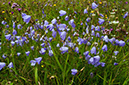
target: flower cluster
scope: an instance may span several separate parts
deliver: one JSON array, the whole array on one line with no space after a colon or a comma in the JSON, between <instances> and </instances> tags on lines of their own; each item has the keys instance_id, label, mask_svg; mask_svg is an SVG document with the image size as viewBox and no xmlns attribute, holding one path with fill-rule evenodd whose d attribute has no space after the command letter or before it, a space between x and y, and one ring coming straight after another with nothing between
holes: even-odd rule
<instances>
[{"instance_id":1,"label":"flower cluster","mask_svg":"<svg viewBox=\"0 0 129 85\"><path fill-rule=\"evenodd\" d=\"M31 22L31 15L27 15L27 13L21 13L21 16L24 22L24 25L21 24L17 24L16 22L12 21L12 31L7 31L9 30L4 31L4 34L6 43L10 44L10 47L21 47L21 48L25 45L26 45L31 49L29 50L25 50L24 55L25 53L26 57L30 57L31 53L35 51L40 55L49 55L50 57L55 56L54 54L54 50L58 50L59 53L63 55L66 54L70 53L71 51L77 53L78 55L83 54L84 57L86 62L96 67L100 66L101 67L105 67L106 63L106 62L102 60L102 56L103 56L108 52L110 48L109 45L114 46L120 47L124 47L127 43L123 40L118 39L110 36L114 30L116 28L109 28L104 25L109 24L117 24L120 22L118 21L109 21L107 15L100 13L97 9L100 5L95 3L97 2L93 2L91 5L91 14L88 8L85 8L83 12L84 15L89 15L82 20L81 23L78 24L76 16L75 15L72 19L71 17L71 13L69 16L68 13L64 10L60 10L59 13L59 17L54 18L50 21L46 20L44 20L40 23L37 18L34 24L30 24ZM30 60L30 65L34 67L37 63L39 66L42 60L42 57L37 57L39 58L34 58L34 60ZM91 23L95 21L93 21L93 18L97 13L99 17L95 20L97 20L96 25ZM71 69L72 75L76 75L79 71L76 69ZM6 63L2 62L0 62L0 70L2 70L2 68L6 66ZM2 21L1 24L3 24L6 28L10 28L6 21ZM19 34L19 30L20 32L24 27L25 24L27 26L26 29L23 34ZM13 3L11 8L15 8L19 7L18 3ZM52 48L52 44L55 39L57 41L55 46L54 47L56 48ZM119 51L115 50L113 55L117 56L119 55ZM59 18L60 17L65 19L65 23L61 23ZM8 66L9 68L13 68L13 62L10 62ZM128 17L128 13L127 11L123 17L123 19L124 19ZM32 42L40 44L36 46L31 44L30 48L29 45ZM91 49L84 49L82 52L82 46L84 46L84 45ZM2 56L3 60L9 57L4 54ZM21 52L17 52L17 54L16 55L20 57L21 56ZM46 15L43 8L42 13L46 18ZM78 14L78 12L74 10L74 14ZM114 65L118 65L118 63L114 61ZM81 27L83 27L83 31L80 31ZM91 77L93 77L93 73L90 73ZM18 8L19 12L22 8ZM2 44L0 41L0 47ZM100 41L101 42L103 43L101 45ZM114 11L113 13L110 14L114 14ZM103 2L99 3L102 4L102 3ZM48 4L44 5L47 6L47 5ZM56 6L56 4L53 5ZM77 27L80 26L80 28ZM96 14L94 13L97 12ZM115 16L110 16L113 17ZM1 51L1 47L0 48Z\"/></svg>"}]
</instances>

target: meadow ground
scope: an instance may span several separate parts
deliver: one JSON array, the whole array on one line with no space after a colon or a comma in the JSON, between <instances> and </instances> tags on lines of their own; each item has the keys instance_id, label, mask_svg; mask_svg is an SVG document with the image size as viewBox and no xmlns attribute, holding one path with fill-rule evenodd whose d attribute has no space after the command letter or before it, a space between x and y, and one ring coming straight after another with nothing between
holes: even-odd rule
<instances>
[{"instance_id":1,"label":"meadow ground","mask_svg":"<svg viewBox=\"0 0 129 85\"><path fill-rule=\"evenodd\" d=\"M3 85L129 85L129 23L129 1L125 0L119 1L121 0L77 0L0 0L0 84Z\"/></svg>"}]
</instances>

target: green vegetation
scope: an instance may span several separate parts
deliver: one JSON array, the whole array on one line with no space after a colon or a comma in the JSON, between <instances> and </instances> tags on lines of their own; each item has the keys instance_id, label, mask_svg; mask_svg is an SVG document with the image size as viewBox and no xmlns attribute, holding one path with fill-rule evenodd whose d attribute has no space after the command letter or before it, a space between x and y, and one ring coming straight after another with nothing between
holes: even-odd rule
<instances>
[{"instance_id":1,"label":"green vegetation","mask_svg":"<svg viewBox=\"0 0 129 85\"><path fill-rule=\"evenodd\" d=\"M94 2L98 5L94 10L92 6L93 0L57 0L11 0L13 1L5 0L1 0L0 3L0 65L0 84L3 85L65 85L128 85L129 83L129 29L129 5L129 1L121 0L123 1L110 0L100 1L98 0ZM17 7L16 5L12 8L14 3L17 3ZM66 20L66 16L69 16L68 21ZM62 10L67 13L59 12ZM21 25L23 27L17 27ZM87 10L88 14L87 12L83 10ZM52 20L56 19L57 21ZM61 17L61 13L63 14ZM73 18L73 22L71 21Z\"/></svg>"}]
</instances>

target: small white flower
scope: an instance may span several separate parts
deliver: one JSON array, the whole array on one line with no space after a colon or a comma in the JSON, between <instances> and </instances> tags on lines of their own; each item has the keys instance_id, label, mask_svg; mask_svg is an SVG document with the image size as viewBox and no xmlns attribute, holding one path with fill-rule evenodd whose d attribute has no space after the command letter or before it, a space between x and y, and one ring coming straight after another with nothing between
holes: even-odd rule
<instances>
[{"instance_id":1,"label":"small white flower","mask_svg":"<svg viewBox=\"0 0 129 85\"><path fill-rule=\"evenodd\" d=\"M122 9L122 11L125 11L125 9Z\"/></svg>"},{"instance_id":2,"label":"small white flower","mask_svg":"<svg viewBox=\"0 0 129 85\"><path fill-rule=\"evenodd\" d=\"M92 16L96 16L96 14L92 14Z\"/></svg>"},{"instance_id":3,"label":"small white flower","mask_svg":"<svg viewBox=\"0 0 129 85\"><path fill-rule=\"evenodd\" d=\"M111 23L116 24L120 23L118 22L120 21L114 21Z\"/></svg>"},{"instance_id":4,"label":"small white flower","mask_svg":"<svg viewBox=\"0 0 129 85\"><path fill-rule=\"evenodd\" d=\"M115 14L115 12L110 12L110 14Z\"/></svg>"},{"instance_id":5,"label":"small white flower","mask_svg":"<svg viewBox=\"0 0 129 85\"><path fill-rule=\"evenodd\" d=\"M56 18L59 19L59 16Z\"/></svg>"}]
</instances>

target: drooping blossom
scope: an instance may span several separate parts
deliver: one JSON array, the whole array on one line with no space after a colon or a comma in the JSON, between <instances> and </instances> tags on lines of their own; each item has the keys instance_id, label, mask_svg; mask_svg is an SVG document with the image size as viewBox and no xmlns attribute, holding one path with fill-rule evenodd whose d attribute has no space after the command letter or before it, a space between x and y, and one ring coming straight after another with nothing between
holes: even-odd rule
<instances>
[{"instance_id":1,"label":"drooping blossom","mask_svg":"<svg viewBox=\"0 0 129 85\"><path fill-rule=\"evenodd\" d=\"M21 53L20 54L18 51L17 56L20 56Z\"/></svg>"},{"instance_id":2,"label":"drooping blossom","mask_svg":"<svg viewBox=\"0 0 129 85\"><path fill-rule=\"evenodd\" d=\"M69 17L67 15L65 18L65 21L68 21L69 19Z\"/></svg>"},{"instance_id":3,"label":"drooping blossom","mask_svg":"<svg viewBox=\"0 0 129 85\"><path fill-rule=\"evenodd\" d=\"M125 46L125 42L122 40L119 41L119 46L123 46L121 47Z\"/></svg>"},{"instance_id":4,"label":"drooping blossom","mask_svg":"<svg viewBox=\"0 0 129 85\"><path fill-rule=\"evenodd\" d=\"M13 65L13 63L11 61L8 66L10 68L14 68Z\"/></svg>"},{"instance_id":5,"label":"drooping blossom","mask_svg":"<svg viewBox=\"0 0 129 85\"><path fill-rule=\"evenodd\" d=\"M84 14L88 13L87 9L84 9Z\"/></svg>"},{"instance_id":6,"label":"drooping blossom","mask_svg":"<svg viewBox=\"0 0 129 85\"><path fill-rule=\"evenodd\" d=\"M94 1L92 4L92 9L96 9L98 6Z\"/></svg>"},{"instance_id":7,"label":"drooping blossom","mask_svg":"<svg viewBox=\"0 0 129 85\"><path fill-rule=\"evenodd\" d=\"M90 50L91 54L96 54L96 47L92 47L91 52Z\"/></svg>"},{"instance_id":8,"label":"drooping blossom","mask_svg":"<svg viewBox=\"0 0 129 85\"><path fill-rule=\"evenodd\" d=\"M42 55L45 54L46 50L45 48L41 48L41 50L39 51Z\"/></svg>"},{"instance_id":9,"label":"drooping blossom","mask_svg":"<svg viewBox=\"0 0 129 85\"><path fill-rule=\"evenodd\" d=\"M56 24L57 22L58 21L54 18L51 22L52 24Z\"/></svg>"},{"instance_id":10,"label":"drooping blossom","mask_svg":"<svg viewBox=\"0 0 129 85\"><path fill-rule=\"evenodd\" d=\"M5 64L7 63L1 62L0 62L0 70L7 65Z\"/></svg>"},{"instance_id":11,"label":"drooping blossom","mask_svg":"<svg viewBox=\"0 0 129 85\"><path fill-rule=\"evenodd\" d=\"M11 34L7 34L9 35L5 35L5 37L7 40L11 40Z\"/></svg>"},{"instance_id":12,"label":"drooping blossom","mask_svg":"<svg viewBox=\"0 0 129 85\"><path fill-rule=\"evenodd\" d=\"M98 22L100 25L104 23L104 19L98 18L100 20Z\"/></svg>"},{"instance_id":13,"label":"drooping blossom","mask_svg":"<svg viewBox=\"0 0 129 85\"><path fill-rule=\"evenodd\" d=\"M62 38L60 39L64 41L66 37L66 32L64 30L63 32L61 32L60 36Z\"/></svg>"},{"instance_id":14,"label":"drooping blossom","mask_svg":"<svg viewBox=\"0 0 129 85\"><path fill-rule=\"evenodd\" d=\"M39 58L35 58L35 60L39 65L42 59L42 57L37 57Z\"/></svg>"},{"instance_id":15,"label":"drooping blossom","mask_svg":"<svg viewBox=\"0 0 129 85\"><path fill-rule=\"evenodd\" d=\"M53 51L51 50L49 50L49 56L53 56Z\"/></svg>"},{"instance_id":16,"label":"drooping blossom","mask_svg":"<svg viewBox=\"0 0 129 85\"><path fill-rule=\"evenodd\" d=\"M118 65L119 64L115 62L114 65Z\"/></svg>"},{"instance_id":17,"label":"drooping blossom","mask_svg":"<svg viewBox=\"0 0 129 85\"><path fill-rule=\"evenodd\" d=\"M22 17L24 21L24 23L25 21L27 25L30 21L31 17L32 16L28 15L24 14L26 13L22 13Z\"/></svg>"},{"instance_id":18,"label":"drooping blossom","mask_svg":"<svg viewBox=\"0 0 129 85\"><path fill-rule=\"evenodd\" d=\"M108 36L106 34L103 39L103 41L108 42L109 40Z\"/></svg>"},{"instance_id":19,"label":"drooping blossom","mask_svg":"<svg viewBox=\"0 0 129 85\"><path fill-rule=\"evenodd\" d=\"M75 74L79 71L76 69L71 69L72 74L71 72L72 75L77 75Z\"/></svg>"},{"instance_id":20,"label":"drooping blossom","mask_svg":"<svg viewBox=\"0 0 129 85\"><path fill-rule=\"evenodd\" d=\"M31 66L35 66L36 62L35 60L31 60L31 62L30 60Z\"/></svg>"},{"instance_id":21,"label":"drooping blossom","mask_svg":"<svg viewBox=\"0 0 129 85\"><path fill-rule=\"evenodd\" d=\"M25 52L28 57L30 53L30 52L31 51L26 51L28 52Z\"/></svg>"},{"instance_id":22,"label":"drooping blossom","mask_svg":"<svg viewBox=\"0 0 129 85\"><path fill-rule=\"evenodd\" d=\"M58 27L60 31L64 31L66 27L66 24L59 24Z\"/></svg>"},{"instance_id":23,"label":"drooping blossom","mask_svg":"<svg viewBox=\"0 0 129 85\"><path fill-rule=\"evenodd\" d=\"M60 15L61 16L62 16L66 14L66 11L62 10L59 11Z\"/></svg>"},{"instance_id":24,"label":"drooping blossom","mask_svg":"<svg viewBox=\"0 0 129 85\"><path fill-rule=\"evenodd\" d=\"M60 50L62 54L66 52L68 52L68 47L61 47Z\"/></svg>"},{"instance_id":25,"label":"drooping blossom","mask_svg":"<svg viewBox=\"0 0 129 85\"><path fill-rule=\"evenodd\" d=\"M75 49L75 52L79 53L79 48L77 46Z\"/></svg>"},{"instance_id":26,"label":"drooping blossom","mask_svg":"<svg viewBox=\"0 0 129 85\"><path fill-rule=\"evenodd\" d=\"M69 21L69 25L70 25L74 28L75 28L74 19L72 19Z\"/></svg>"},{"instance_id":27,"label":"drooping blossom","mask_svg":"<svg viewBox=\"0 0 129 85\"><path fill-rule=\"evenodd\" d=\"M120 52L118 51L114 51L115 56Z\"/></svg>"},{"instance_id":28,"label":"drooping blossom","mask_svg":"<svg viewBox=\"0 0 129 85\"><path fill-rule=\"evenodd\" d=\"M107 45L104 45L102 48L103 52L107 51L108 49L107 50Z\"/></svg>"},{"instance_id":29,"label":"drooping blossom","mask_svg":"<svg viewBox=\"0 0 129 85\"><path fill-rule=\"evenodd\" d=\"M123 17L124 18L126 18L128 16L128 12L127 11Z\"/></svg>"}]
</instances>

